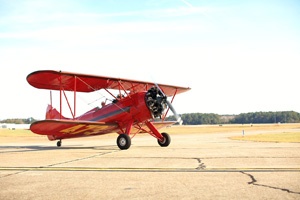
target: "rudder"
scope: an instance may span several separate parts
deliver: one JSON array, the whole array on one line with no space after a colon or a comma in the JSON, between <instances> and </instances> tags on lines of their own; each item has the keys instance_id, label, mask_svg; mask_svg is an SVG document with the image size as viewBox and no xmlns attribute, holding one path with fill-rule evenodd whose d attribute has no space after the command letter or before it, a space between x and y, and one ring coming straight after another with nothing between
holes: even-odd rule
<instances>
[{"instance_id":1,"label":"rudder","mask_svg":"<svg viewBox=\"0 0 300 200\"><path fill-rule=\"evenodd\" d=\"M69 119L63 116L54 108L50 105L48 105L46 112L46 119Z\"/></svg>"}]
</instances>

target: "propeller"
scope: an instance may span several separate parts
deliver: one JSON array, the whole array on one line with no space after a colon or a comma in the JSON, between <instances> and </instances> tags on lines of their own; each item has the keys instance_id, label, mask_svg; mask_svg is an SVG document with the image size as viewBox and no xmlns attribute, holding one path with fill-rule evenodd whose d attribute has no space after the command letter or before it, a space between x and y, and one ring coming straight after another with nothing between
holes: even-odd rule
<instances>
[{"instance_id":1,"label":"propeller","mask_svg":"<svg viewBox=\"0 0 300 200\"><path fill-rule=\"evenodd\" d=\"M167 97L155 81L154 83L166 100L166 102L168 106L175 116L177 122L181 125L183 121L182 120L181 118L177 113L175 109L171 103L171 102L167 100Z\"/></svg>"}]
</instances>

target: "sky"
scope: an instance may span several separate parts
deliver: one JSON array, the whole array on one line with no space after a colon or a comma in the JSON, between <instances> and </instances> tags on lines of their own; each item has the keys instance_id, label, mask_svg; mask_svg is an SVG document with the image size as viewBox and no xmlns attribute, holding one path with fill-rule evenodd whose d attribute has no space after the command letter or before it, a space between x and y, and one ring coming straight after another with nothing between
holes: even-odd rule
<instances>
[{"instance_id":1,"label":"sky","mask_svg":"<svg viewBox=\"0 0 300 200\"><path fill-rule=\"evenodd\" d=\"M296 0L226 0L115 0L99 1L95 0L0 0L0 87L1 91L0 106L0 119L33 117L37 119L44 119L46 107L50 102L49 91L32 88L25 79L29 73L39 70L57 70L156 82L193 88L190 91L176 96L173 105L178 113L202 113L235 114L263 111L293 111L300 112L299 73L300 65L300 2ZM96 94L80 94L77 103L77 113L82 114L96 104L100 105L99 101L87 105L105 94L101 92ZM54 106L59 104L58 94L54 94ZM67 109L63 109L63 115L71 116Z\"/></svg>"}]
</instances>

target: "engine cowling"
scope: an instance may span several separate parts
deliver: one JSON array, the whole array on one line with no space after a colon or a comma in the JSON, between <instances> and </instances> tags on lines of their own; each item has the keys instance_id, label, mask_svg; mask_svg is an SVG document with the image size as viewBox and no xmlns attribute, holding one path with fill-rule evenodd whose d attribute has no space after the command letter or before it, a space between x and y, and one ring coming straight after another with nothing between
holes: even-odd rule
<instances>
[{"instance_id":1,"label":"engine cowling","mask_svg":"<svg viewBox=\"0 0 300 200\"><path fill-rule=\"evenodd\" d=\"M162 93L157 87L153 87L149 89L145 95L145 99L146 103L147 106L150 111L153 118L161 118L165 113L165 111L167 107L167 97L164 95Z\"/></svg>"}]
</instances>

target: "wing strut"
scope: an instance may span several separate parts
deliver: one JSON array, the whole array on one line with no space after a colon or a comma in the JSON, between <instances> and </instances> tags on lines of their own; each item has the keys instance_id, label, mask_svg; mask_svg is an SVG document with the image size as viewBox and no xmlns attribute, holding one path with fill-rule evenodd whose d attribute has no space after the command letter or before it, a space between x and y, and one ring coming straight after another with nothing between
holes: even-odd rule
<instances>
[{"instance_id":1,"label":"wing strut","mask_svg":"<svg viewBox=\"0 0 300 200\"><path fill-rule=\"evenodd\" d=\"M64 118L62 116L62 94L63 92L66 101L68 105L70 111L73 118L74 120L76 116L76 100L77 84L77 78L78 77L74 76L74 89L73 87L74 95L74 103L73 112L71 106L65 92L65 90L62 84L62 80L61 76L59 76L60 86L60 119ZM51 108L52 106L52 93L50 94L51 96Z\"/></svg>"},{"instance_id":2,"label":"wing strut","mask_svg":"<svg viewBox=\"0 0 300 200\"><path fill-rule=\"evenodd\" d=\"M172 104L175 97L177 93L177 89L176 89L171 101L171 105ZM170 107L168 107L168 108L165 115L164 116L162 120L164 122L165 119L167 115L169 110L170 110Z\"/></svg>"}]
</instances>

